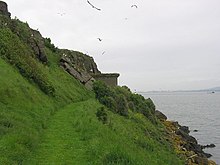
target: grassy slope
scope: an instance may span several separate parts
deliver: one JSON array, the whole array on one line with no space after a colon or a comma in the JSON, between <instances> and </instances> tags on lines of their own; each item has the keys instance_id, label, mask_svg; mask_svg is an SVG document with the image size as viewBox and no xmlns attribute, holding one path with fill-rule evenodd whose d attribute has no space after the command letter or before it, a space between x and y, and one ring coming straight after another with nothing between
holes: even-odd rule
<instances>
[{"instance_id":1,"label":"grassy slope","mask_svg":"<svg viewBox=\"0 0 220 165\"><path fill-rule=\"evenodd\" d=\"M46 51L49 62L49 66L45 66L36 60L34 62L32 58L22 58L23 54L28 55L28 50L25 50L26 46L17 36L12 34L9 29L0 30L2 43L8 52L3 51L5 56L10 56L11 60L17 60L17 54L23 60L22 67L29 67L25 60L30 60L34 66L45 76L35 75L44 80L44 76L46 77L45 82L49 82L54 88L55 92L54 96L47 95L39 89L39 86L23 77L14 66L6 62L5 57L3 61L0 53L0 164L83 164L147 164L151 165L158 164L181 164L166 142L161 138L162 134L160 126L153 125L140 114L134 114L127 118L108 112L109 117L111 122L105 125L98 121L95 115L97 108L101 106L94 98L94 94L86 89L77 81L61 69L58 65L59 55L52 53L48 48ZM31 74L35 74L36 70L33 70ZM16 49L16 53L14 53L13 49Z\"/></svg>"},{"instance_id":2,"label":"grassy slope","mask_svg":"<svg viewBox=\"0 0 220 165\"><path fill-rule=\"evenodd\" d=\"M47 130L46 130L39 147L36 151L25 164L40 164L44 165L67 164L130 164L146 165L147 164L152 165L156 164L161 165L181 164L176 157L169 149L169 146L163 141L159 142L158 140L161 134L155 126L153 125L141 115L135 115L128 119L109 112L108 115L111 119L111 123L104 125L98 121L95 115L97 108L101 106L96 100L92 99L87 101L70 104L55 114L53 118L51 119Z\"/></svg>"},{"instance_id":3,"label":"grassy slope","mask_svg":"<svg viewBox=\"0 0 220 165\"><path fill-rule=\"evenodd\" d=\"M47 128L47 120L61 107L70 103L88 99L94 95L85 89L80 83L66 73L57 65L56 61L58 57L53 54L48 50L48 56L50 59L51 64L49 67L45 66L41 66L43 71L49 78L56 91L56 93L54 97L46 95L45 93L41 91L35 83L29 81L20 74L15 67L7 63L0 57L0 164L10 164L22 162L35 148L38 144L43 129Z\"/></svg>"}]
</instances>

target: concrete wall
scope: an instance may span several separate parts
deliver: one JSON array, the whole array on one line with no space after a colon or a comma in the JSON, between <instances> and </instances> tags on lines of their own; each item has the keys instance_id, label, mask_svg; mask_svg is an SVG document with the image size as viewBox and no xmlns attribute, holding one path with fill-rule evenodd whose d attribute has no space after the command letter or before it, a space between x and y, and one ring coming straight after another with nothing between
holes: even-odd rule
<instances>
[{"instance_id":1,"label":"concrete wall","mask_svg":"<svg viewBox=\"0 0 220 165\"><path fill-rule=\"evenodd\" d=\"M117 86L118 84L118 80L119 74L117 73L112 73L108 74L95 74L91 76L96 80L99 80L104 82L106 84L110 86Z\"/></svg>"}]
</instances>

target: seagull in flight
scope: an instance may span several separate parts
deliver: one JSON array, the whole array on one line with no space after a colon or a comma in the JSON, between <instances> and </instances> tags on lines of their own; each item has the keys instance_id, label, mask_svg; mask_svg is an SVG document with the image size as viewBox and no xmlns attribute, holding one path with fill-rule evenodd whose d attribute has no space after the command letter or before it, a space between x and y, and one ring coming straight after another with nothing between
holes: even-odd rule
<instances>
[{"instance_id":1,"label":"seagull in flight","mask_svg":"<svg viewBox=\"0 0 220 165\"><path fill-rule=\"evenodd\" d=\"M92 8L96 9L97 10L101 11L101 9L96 7L87 0L88 4L92 6Z\"/></svg>"},{"instance_id":2,"label":"seagull in flight","mask_svg":"<svg viewBox=\"0 0 220 165\"><path fill-rule=\"evenodd\" d=\"M62 16L66 14L67 13L56 13L61 16Z\"/></svg>"},{"instance_id":3,"label":"seagull in flight","mask_svg":"<svg viewBox=\"0 0 220 165\"><path fill-rule=\"evenodd\" d=\"M131 8L136 7L134 8L138 8L138 6L136 5L132 5Z\"/></svg>"},{"instance_id":4,"label":"seagull in flight","mask_svg":"<svg viewBox=\"0 0 220 165\"><path fill-rule=\"evenodd\" d=\"M101 43L102 39L100 38L97 38Z\"/></svg>"}]
</instances>

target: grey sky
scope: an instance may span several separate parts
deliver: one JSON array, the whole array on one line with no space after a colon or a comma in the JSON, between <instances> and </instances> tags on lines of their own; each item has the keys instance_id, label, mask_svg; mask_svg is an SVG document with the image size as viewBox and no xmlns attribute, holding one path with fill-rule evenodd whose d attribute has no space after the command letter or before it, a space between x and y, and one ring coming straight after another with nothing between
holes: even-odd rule
<instances>
[{"instance_id":1,"label":"grey sky","mask_svg":"<svg viewBox=\"0 0 220 165\"><path fill-rule=\"evenodd\" d=\"M103 72L119 72L121 75L119 79L120 85L127 85L133 90L135 89L140 91L155 90L197 89L207 88L220 85L220 0L114 0L90 0L90 2L102 10L98 11L90 7L86 0L27 0L5 0L8 4L12 17L17 16L20 20L28 22L31 27L40 31L44 37L50 37L55 45L61 48L66 48L80 51L93 56L98 65L99 69ZM136 4L138 8L131 8L131 4ZM103 38L102 42L98 42L98 37ZM63 16L56 13L65 13ZM102 55L103 50L107 53Z\"/></svg>"}]
</instances>

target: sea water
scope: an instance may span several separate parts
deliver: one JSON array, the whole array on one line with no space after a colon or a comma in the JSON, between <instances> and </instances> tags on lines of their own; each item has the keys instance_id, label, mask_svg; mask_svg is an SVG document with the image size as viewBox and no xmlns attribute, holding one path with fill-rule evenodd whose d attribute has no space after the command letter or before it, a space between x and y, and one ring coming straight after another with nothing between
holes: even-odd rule
<instances>
[{"instance_id":1,"label":"sea water","mask_svg":"<svg viewBox=\"0 0 220 165\"><path fill-rule=\"evenodd\" d=\"M210 159L215 161L218 164L220 164L220 92L213 93L207 92L147 92L145 93L139 93L146 98L151 98L156 105L156 109L162 112L167 116L169 120L178 121L180 125L188 126L191 131L190 134L197 139L199 144L204 145L213 143L217 146L214 148L209 148L204 150L204 151L213 155ZM198 130L198 132L194 132L194 130Z\"/></svg>"}]
</instances>

